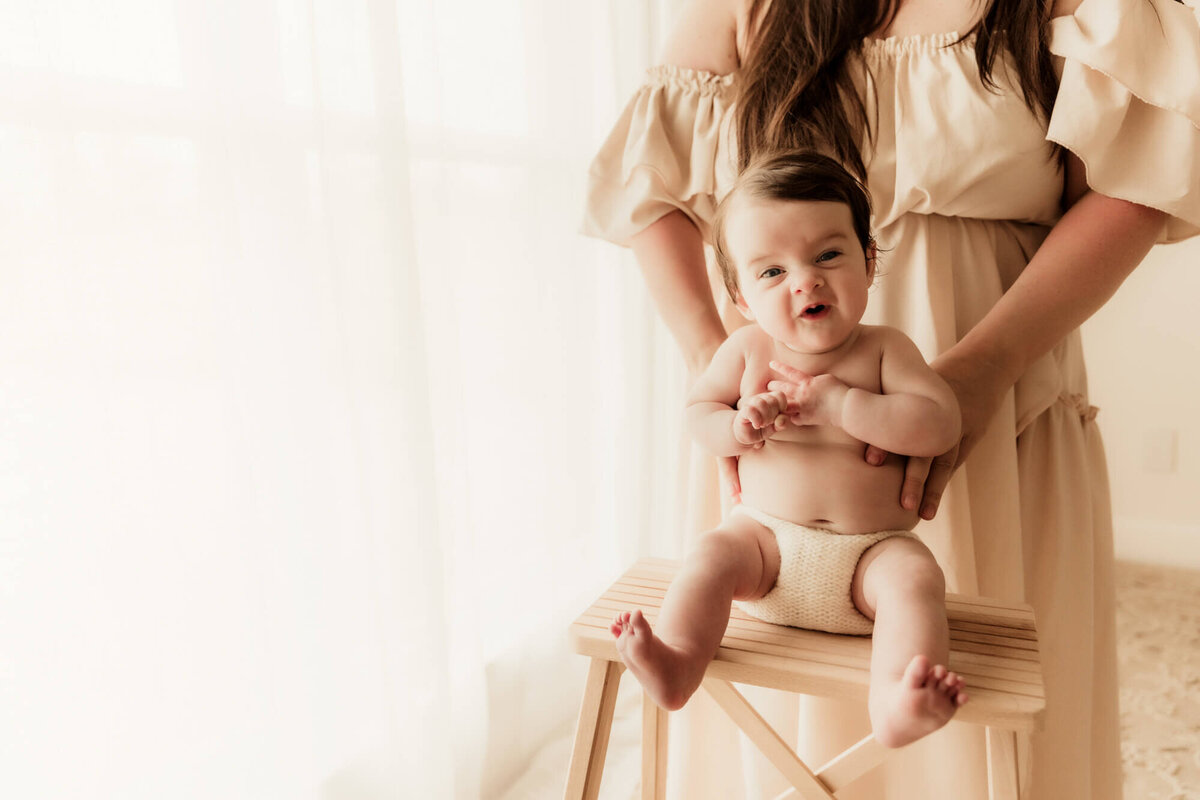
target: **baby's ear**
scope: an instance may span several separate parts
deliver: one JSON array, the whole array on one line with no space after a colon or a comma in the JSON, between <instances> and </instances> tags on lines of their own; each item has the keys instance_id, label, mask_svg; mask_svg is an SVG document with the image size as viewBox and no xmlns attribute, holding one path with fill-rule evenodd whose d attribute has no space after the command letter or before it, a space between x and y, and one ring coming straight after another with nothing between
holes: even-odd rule
<instances>
[{"instance_id":1,"label":"baby's ear","mask_svg":"<svg viewBox=\"0 0 1200 800\"><path fill-rule=\"evenodd\" d=\"M867 273L869 279L874 280L877 269L877 260L878 254L875 240L872 237L869 242L865 253L867 265Z\"/></svg>"}]
</instances>

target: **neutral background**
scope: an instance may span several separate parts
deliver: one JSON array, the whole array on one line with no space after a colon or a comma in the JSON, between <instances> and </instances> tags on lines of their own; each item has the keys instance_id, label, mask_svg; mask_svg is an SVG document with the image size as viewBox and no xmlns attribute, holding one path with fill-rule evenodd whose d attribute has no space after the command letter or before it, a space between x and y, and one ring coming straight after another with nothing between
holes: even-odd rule
<instances>
[{"instance_id":1,"label":"neutral background","mask_svg":"<svg viewBox=\"0 0 1200 800\"><path fill-rule=\"evenodd\" d=\"M587 599L640 552L678 554L677 448L682 371L622 253L576 235L588 160L659 41L668 4L545 0L0 0L0 798L231 800L495 797L575 715L585 664L568 652L565 628Z\"/></svg>"},{"instance_id":2,"label":"neutral background","mask_svg":"<svg viewBox=\"0 0 1200 800\"><path fill-rule=\"evenodd\" d=\"M1125 559L1200 568L1200 373L1200 313L1196 313L1200 289L1200 242L1193 240L1155 248L1108 305L1083 327L1093 403L1101 409L1097 418L1105 439L1112 483L1117 555Z\"/></svg>"}]
</instances>

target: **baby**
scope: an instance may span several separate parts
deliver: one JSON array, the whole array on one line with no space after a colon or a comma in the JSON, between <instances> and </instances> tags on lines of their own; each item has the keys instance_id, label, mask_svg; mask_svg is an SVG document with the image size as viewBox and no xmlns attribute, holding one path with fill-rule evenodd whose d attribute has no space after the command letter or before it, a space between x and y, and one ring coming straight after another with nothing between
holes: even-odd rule
<instances>
[{"instance_id":1,"label":"baby","mask_svg":"<svg viewBox=\"0 0 1200 800\"><path fill-rule=\"evenodd\" d=\"M619 614L611 628L623 661L659 706L678 710L695 692L724 635L732 602L763 621L840 633L873 634L869 709L874 735L883 746L900 747L942 727L967 700L961 677L946 669L949 647L943 575L929 550L911 533L918 516L898 503L905 456L936 456L950 449L959 438L961 419L953 391L926 363L915 345L898 329L860 324L876 269L876 248L869 232L870 206L865 189L834 160L811 153L784 153L756 162L744 171L717 211L713 237L725 284L740 310L754 323L731 333L688 396L687 423L696 439L717 456L738 456L743 503L716 529L703 535L670 587L653 632L641 611ZM882 466L870 466L863 458L864 442L891 453Z\"/></svg>"}]
</instances>

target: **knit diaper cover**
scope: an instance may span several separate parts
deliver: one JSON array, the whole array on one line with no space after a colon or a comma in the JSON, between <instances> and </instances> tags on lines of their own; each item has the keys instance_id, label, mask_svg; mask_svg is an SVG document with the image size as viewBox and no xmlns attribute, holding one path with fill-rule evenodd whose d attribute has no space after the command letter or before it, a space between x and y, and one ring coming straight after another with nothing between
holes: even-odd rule
<instances>
[{"instance_id":1,"label":"knit diaper cover","mask_svg":"<svg viewBox=\"0 0 1200 800\"><path fill-rule=\"evenodd\" d=\"M865 551L878 542L895 537L917 538L911 531L903 530L856 534L838 534L827 530L800 525L774 517L743 504L736 507L733 513L742 513L764 525L775 534L781 557L778 579L772 589L760 599L749 601L734 601L738 607L752 616L769 623L837 633L866 635L872 632L874 623L857 609L852 598L852 583L859 560Z\"/></svg>"}]
</instances>

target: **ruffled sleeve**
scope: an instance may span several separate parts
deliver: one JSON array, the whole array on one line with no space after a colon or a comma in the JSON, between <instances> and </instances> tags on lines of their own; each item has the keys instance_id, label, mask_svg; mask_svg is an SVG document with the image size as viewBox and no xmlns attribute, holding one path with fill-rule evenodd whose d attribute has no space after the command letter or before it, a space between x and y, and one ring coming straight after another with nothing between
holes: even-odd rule
<instances>
[{"instance_id":1,"label":"ruffled sleeve","mask_svg":"<svg viewBox=\"0 0 1200 800\"><path fill-rule=\"evenodd\" d=\"M725 122L733 97L732 77L667 65L650 68L644 83L632 98L590 166L583 233L627 246L630 238L677 207L686 213L706 236L717 203L718 172L730 168Z\"/></svg>"},{"instance_id":2,"label":"ruffled sleeve","mask_svg":"<svg viewBox=\"0 0 1200 800\"><path fill-rule=\"evenodd\" d=\"M1159 241L1177 241L1200 233L1200 17L1195 10L1172 0L1084 0L1073 14L1052 21L1050 51L1063 59L1059 90L1046 137L1073 152L1086 166L1088 186L1103 194L1158 209L1170 215Z\"/></svg>"}]
</instances>

